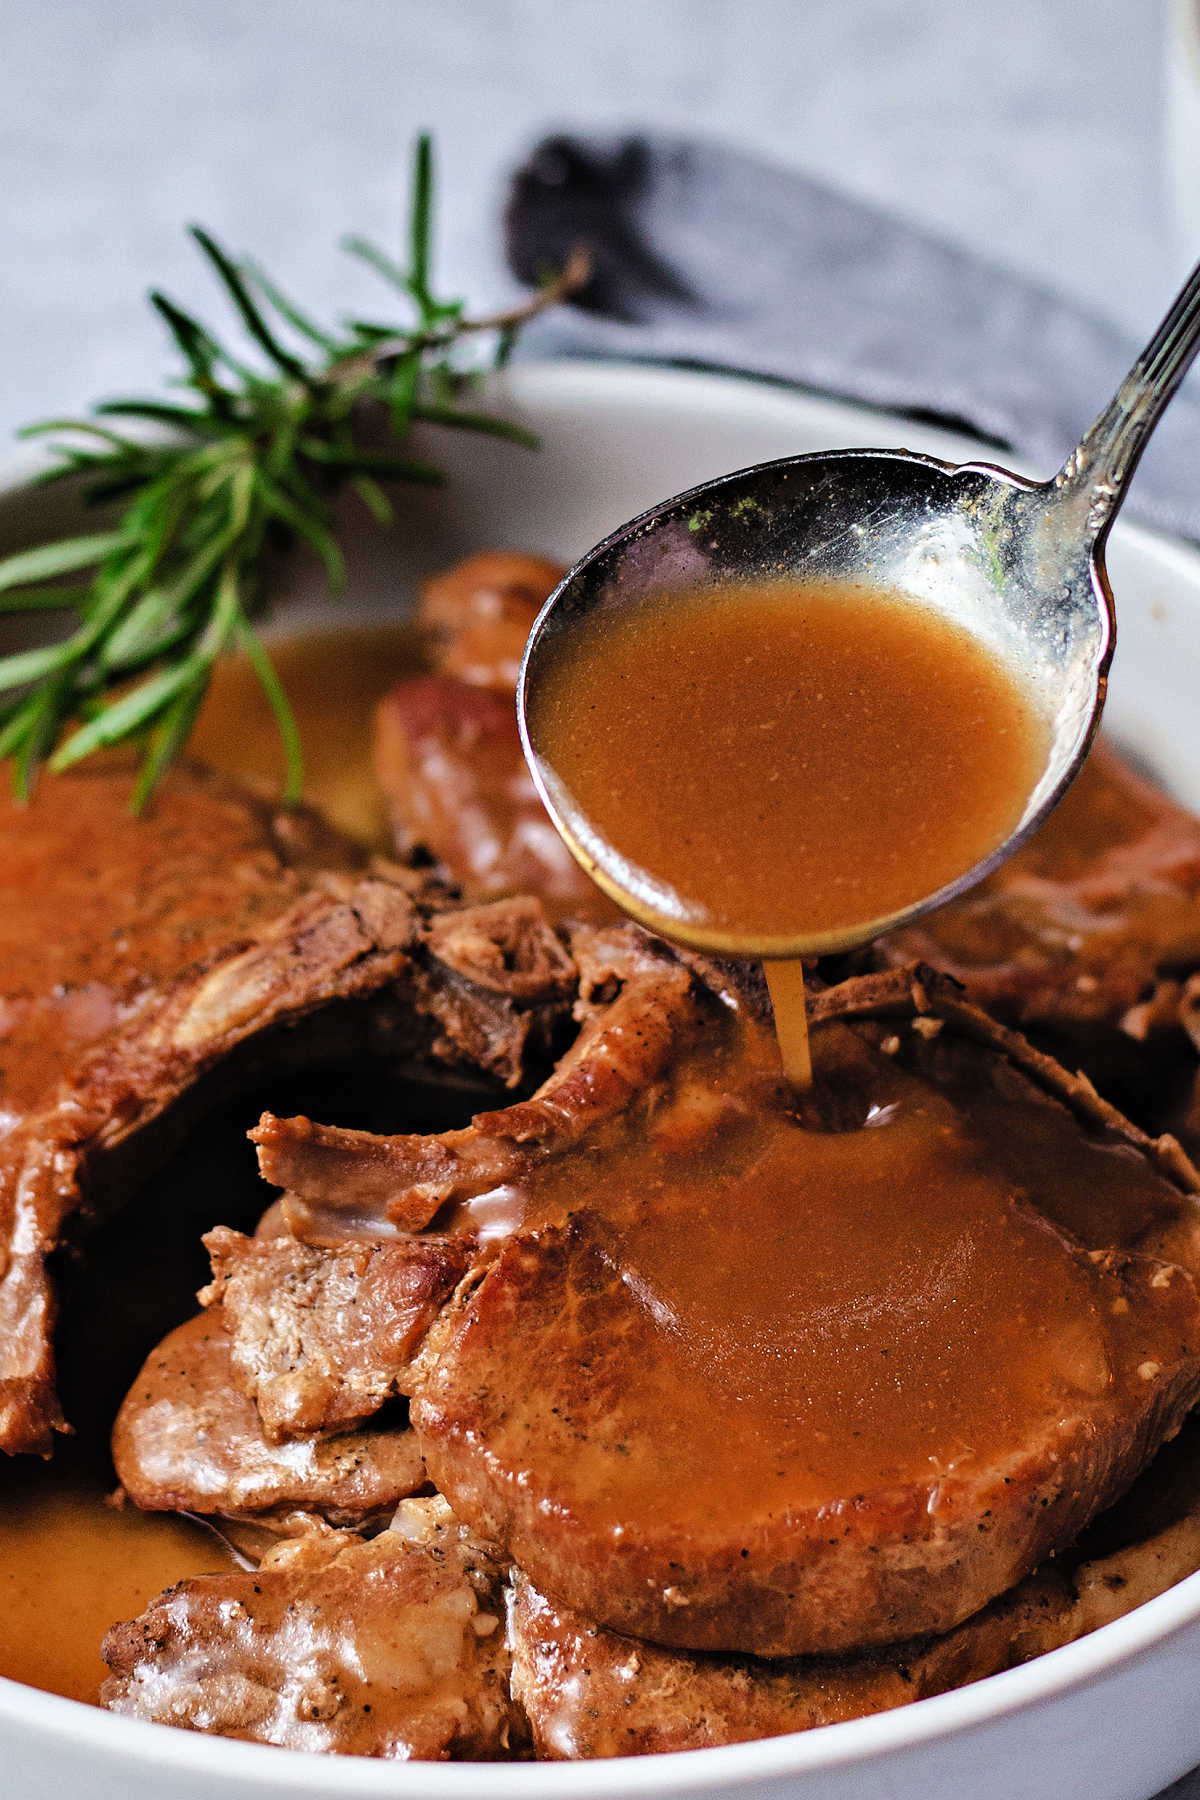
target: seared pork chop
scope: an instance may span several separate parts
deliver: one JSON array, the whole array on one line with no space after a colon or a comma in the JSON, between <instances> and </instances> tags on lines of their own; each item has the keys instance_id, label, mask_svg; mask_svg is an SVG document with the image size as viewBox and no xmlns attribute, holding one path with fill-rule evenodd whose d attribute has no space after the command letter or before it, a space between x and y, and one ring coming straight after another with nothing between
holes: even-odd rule
<instances>
[{"instance_id":1,"label":"seared pork chop","mask_svg":"<svg viewBox=\"0 0 1200 1800\"><path fill-rule=\"evenodd\" d=\"M751 1007L633 927L573 934L586 1029L543 1092L439 1140L374 1140L272 1120L260 1134L265 1169L313 1196L288 1196L283 1212L314 1256L339 1218L332 1190L351 1195L363 1228L404 1236L424 1216L476 1243L476 1267L397 1371L433 1479L466 1521L500 1543L540 1589L602 1624L666 1644L774 1655L837 1651L950 1628L1021 1578L1126 1487L1200 1394L1197 1174L1174 1142L1145 1139L1078 1079L964 1001L956 985L926 970L860 978L814 998L817 1092L797 1115ZM244 1313L236 1322L247 1367L270 1336ZM366 1418L380 1380L342 1364ZM352 1163L363 1150L364 1185L356 1194Z\"/></svg>"},{"instance_id":2,"label":"seared pork chop","mask_svg":"<svg viewBox=\"0 0 1200 1800\"><path fill-rule=\"evenodd\" d=\"M527 1172L525 1220L433 1324L414 1369L412 1415L433 1480L463 1518L500 1543L538 1586L591 1619L659 1643L778 1656L851 1649L952 1628L1067 1542L1129 1483L1200 1395L1198 1207L1171 1176L1189 1173L1176 1145L1153 1146L1062 1071L971 1007L932 973L851 981L819 998L813 1035L819 1082L842 1129L817 1129L762 1097L761 1071L715 1057L699 1090L724 1096L715 1115L698 1108L685 1059L673 1093ZM888 1025L845 1027L870 1012Z\"/></svg>"},{"instance_id":3,"label":"seared pork chop","mask_svg":"<svg viewBox=\"0 0 1200 1800\"><path fill-rule=\"evenodd\" d=\"M1070 1067L1077 1066L1149 1117L1161 1111L1163 1089L1173 1068L1194 1065L1182 985L1200 963L1200 820L1139 777L1116 753L1102 745L1093 750L1077 782L1050 820L993 875L958 900L873 946L876 963L896 966L923 959L961 979L972 999L1002 1020L1027 1030Z\"/></svg>"},{"instance_id":4,"label":"seared pork chop","mask_svg":"<svg viewBox=\"0 0 1200 1800\"><path fill-rule=\"evenodd\" d=\"M267 1440L257 1410L232 1380L229 1339L216 1317L202 1314L174 1330L147 1359L118 1414L113 1432L111 1453L124 1493L142 1510L188 1512L293 1529L293 1514L314 1514L337 1526L386 1522L399 1502L427 1484L416 1436L406 1422L373 1431L311 1435L276 1445Z\"/></svg>"},{"instance_id":5,"label":"seared pork chop","mask_svg":"<svg viewBox=\"0 0 1200 1800\"><path fill-rule=\"evenodd\" d=\"M55 1396L52 1339L55 1301L46 1263L74 1217L108 1204L169 1147L200 1106L263 1068L326 1060L336 1054L426 1057L511 1083L545 1053L565 1006L561 951L545 925L547 980L540 989L523 965L511 994L493 969L485 986L461 973L455 942L514 936L495 915L476 926L460 911L454 931L437 926L441 897L401 870L357 873L358 855L307 814L278 817L234 785L193 771L172 776L148 821L127 818L129 777L113 770L48 781L30 809L0 807L0 977L4 1062L0 1123L0 1449L46 1452L62 1419ZM526 945L535 934L525 910L516 936ZM442 963L430 937L452 958Z\"/></svg>"},{"instance_id":6,"label":"seared pork chop","mask_svg":"<svg viewBox=\"0 0 1200 1800\"><path fill-rule=\"evenodd\" d=\"M1172 1470L1154 1464L1092 1542L1049 1562L945 1636L921 1639L856 1656L773 1661L669 1650L605 1630L543 1597L518 1573L508 1616L513 1659L512 1692L531 1722L535 1754L542 1759L576 1759L679 1751L778 1735L879 1713L986 1677L1083 1637L1161 1593L1200 1567L1200 1434L1192 1430L1183 1458L1168 1455ZM1167 1486L1169 1505L1145 1490Z\"/></svg>"},{"instance_id":7,"label":"seared pork chop","mask_svg":"<svg viewBox=\"0 0 1200 1800\"><path fill-rule=\"evenodd\" d=\"M424 585L417 613L426 635L433 672L401 682L380 704L375 715L374 756L398 851L407 856L419 845L434 853L467 895L479 899L524 892L536 893L552 911L611 918L615 910L572 857L542 807L524 761L516 722L515 687L525 640L541 606L564 572L560 566L513 552L490 552L472 557Z\"/></svg>"},{"instance_id":8,"label":"seared pork chop","mask_svg":"<svg viewBox=\"0 0 1200 1800\"><path fill-rule=\"evenodd\" d=\"M100 1690L103 1705L127 1716L298 1749L401 1759L491 1758L514 1755L527 1738L522 1716L510 1697L501 1570L492 1551L455 1522L440 1499L404 1501L391 1528L369 1542L342 1532L315 1533L272 1551L258 1571L193 1578L169 1590L137 1621L112 1628L103 1651L113 1671Z\"/></svg>"}]
</instances>

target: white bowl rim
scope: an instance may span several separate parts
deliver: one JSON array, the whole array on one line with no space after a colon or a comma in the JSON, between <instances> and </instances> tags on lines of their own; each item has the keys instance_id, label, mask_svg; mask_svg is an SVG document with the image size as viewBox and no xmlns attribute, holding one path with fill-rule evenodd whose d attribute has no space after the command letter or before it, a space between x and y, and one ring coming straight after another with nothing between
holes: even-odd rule
<instances>
[{"instance_id":1,"label":"white bowl rim","mask_svg":"<svg viewBox=\"0 0 1200 1800\"><path fill-rule=\"evenodd\" d=\"M784 1735L706 1749L574 1762L423 1762L412 1765L412 1779L433 1800L481 1800L481 1782L489 1800L523 1800L532 1790L547 1800L614 1800L634 1789L682 1796L734 1790L752 1783L863 1764L936 1740L949 1738L1081 1689L1162 1646L1200 1621L1199 1571L1103 1627L1013 1669L871 1716ZM125 1758L145 1774L195 1773L238 1782L261 1793L394 1797L401 1790L396 1762L286 1750L135 1720L0 1677L0 1728L15 1725L24 1737L65 1740L103 1763ZM895 425L897 415L781 380L736 370L647 360L565 357L515 363L506 376L532 396L591 378L615 388L636 376L686 384L751 385L868 421L876 416ZM36 451L0 462L0 500L10 498L47 463ZM1196 568L1196 553L1180 540L1145 525L1118 521L1120 535L1178 555ZM973 442L966 434L921 427L922 438L940 439L954 450ZM990 460L994 451L976 446L975 453Z\"/></svg>"},{"instance_id":2,"label":"white bowl rim","mask_svg":"<svg viewBox=\"0 0 1200 1800\"><path fill-rule=\"evenodd\" d=\"M437 1800L480 1800L482 1781L489 1800L521 1800L532 1791L548 1800L615 1800L633 1785L665 1794L711 1793L777 1777L798 1776L869 1762L936 1739L944 1740L1088 1685L1158 1647L1200 1620L1200 1572L1089 1635L1022 1665L960 1688L865 1718L775 1737L701 1750L575 1762L419 1763L422 1788ZM267 1795L278 1789L311 1791L329 1794L396 1796L396 1763L283 1750L135 1720L0 1678L0 1726L8 1719L49 1738L71 1738L74 1748L106 1759L122 1756L164 1776L187 1770L229 1778Z\"/></svg>"}]
</instances>

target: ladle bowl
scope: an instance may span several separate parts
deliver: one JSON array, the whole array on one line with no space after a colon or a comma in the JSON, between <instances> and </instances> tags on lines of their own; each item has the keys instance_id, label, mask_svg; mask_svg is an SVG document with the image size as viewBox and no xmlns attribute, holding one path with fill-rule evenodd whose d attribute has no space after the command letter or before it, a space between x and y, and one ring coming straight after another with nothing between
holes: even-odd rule
<instances>
[{"instance_id":1,"label":"ladle bowl","mask_svg":"<svg viewBox=\"0 0 1200 1800\"><path fill-rule=\"evenodd\" d=\"M527 761L547 809L574 854L620 906L651 928L706 950L788 959L849 948L906 923L971 887L1002 862L1045 818L1077 774L1099 724L1115 640L1115 611L1104 560L1105 541L1146 441L1200 346L1200 265L1114 397L1052 480L1039 483L985 462L956 466L903 450L846 450L780 459L738 471L664 501L612 534L576 563L542 609L528 641L518 681L518 716ZM656 603L665 593L776 584L797 588L827 583L883 591L940 615L979 640L1010 671L1047 727L1046 763L1010 836L947 884L884 917L847 921L845 928L791 936L743 937L681 920L656 907L653 889L581 812L531 725L530 697L584 617L594 624ZM633 769L629 779L653 781L653 771Z\"/></svg>"}]
</instances>

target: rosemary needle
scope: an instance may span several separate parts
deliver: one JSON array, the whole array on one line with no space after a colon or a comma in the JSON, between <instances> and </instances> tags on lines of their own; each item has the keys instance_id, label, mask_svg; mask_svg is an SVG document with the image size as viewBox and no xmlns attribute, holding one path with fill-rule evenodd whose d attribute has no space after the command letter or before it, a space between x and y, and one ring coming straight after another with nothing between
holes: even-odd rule
<instances>
[{"instance_id":1,"label":"rosemary needle","mask_svg":"<svg viewBox=\"0 0 1200 1800\"><path fill-rule=\"evenodd\" d=\"M184 363L181 400L123 399L96 405L87 418L44 421L21 434L50 436L54 461L39 481L82 477L89 499L110 507L111 528L28 549L0 562L0 613L50 611L74 615L74 630L56 643L0 658L0 758L12 758L16 792L27 798L43 765L63 770L102 748L134 741L142 753L132 804L140 811L187 740L218 659L233 648L245 652L275 715L286 752L285 801L296 802L304 782L300 736L287 698L253 623L266 609L265 554L288 541L301 541L321 560L332 592L345 583L331 500L342 486L351 486L378 521L389 523L395 510L380 481L438 485L442 472L403 451L414 423L432 422L535 445L534 436L509 420L460 406L460 396L475 376L456 356L465 338L490 333L492 366L501 361L524 320L563 297L586 278L586 258L577 252L560 276L524 306L488 319L468 318L462 301L438 299L430 283L434 189L431 139L423 134L415 149L406 269L360 237L344 244L404 297L411 317L402 325L351 319L330 330L311 319L255 264L234 260L207 230L191 230L256 353L253 363L236 356L204 325L159 291L149 296ZM364 447L359 430L363 409L382 406L398 444L393 455Z\"/></svg>"}]
</instances>

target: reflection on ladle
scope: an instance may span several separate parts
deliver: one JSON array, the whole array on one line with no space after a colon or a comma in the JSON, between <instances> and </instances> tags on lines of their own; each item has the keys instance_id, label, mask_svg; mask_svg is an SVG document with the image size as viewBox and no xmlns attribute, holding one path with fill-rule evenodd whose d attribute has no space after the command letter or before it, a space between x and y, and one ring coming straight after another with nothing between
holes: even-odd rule
<instances>
[{"instance_id":1,"label":"reflection on ladle","mask_svg":"<svg viewBox=\"0 0 1200 1800\"><path fill-rule=\"evenodd\" d=\"M1103 705L1116 624L1103 556L1108 532L1145 443L1200 345L1200 267L1111 401L1053 480L1040 484L986 464L951 465L909 452L858 450L786 458L723 477L653 508L590 551L551 596L529 636L517 692L525 757L553 820L577 858L628 912L665 935L727 955L793 958L854 946L916 917L978 882L1032 832L1065 791L1089 748ZM915 888L863 887L836 832L822 878L834 901L815 910L794 853L809 837L795 802L858 823L870 789L888 795L915 761L898 712L887 744L852 723L844 755L811 767L798 732L780 734L780 713L803 714L810 746L846 739L855 686L822 679L803 692L772 664L715 644L751 591L772 610L781 641L791 632L793 671L805 669L816 626L839 606L848 636L876 640L876 694L905 688L894 647L904 632L942 642L942 679L907 693L923 705L954 700L945 719L972 712L962 693L964 645L1010 696L1010 729L997 733L994 714L967 720L965 761L914 781L914 819L902 820L899 840L913 869L929 833L944 838L950 859L927 858ZM711 837L725 752L737 736L756 788L742 800L751 837L736 843ZM718 851L705 862L782 901L782 908L714 906L703 871L689 892L678 850ZM786 1069L799 1084L808 1078L800 979L777 972L771 982ZM1010 807L981 838L962 834L978 798L962 776L977 764L1007 763ZM679 663L691 635L713 637L711 663L722 681L694 684ZM1022 736L1034 760L1008 754Z\"/></svg>"}]
</instances>

